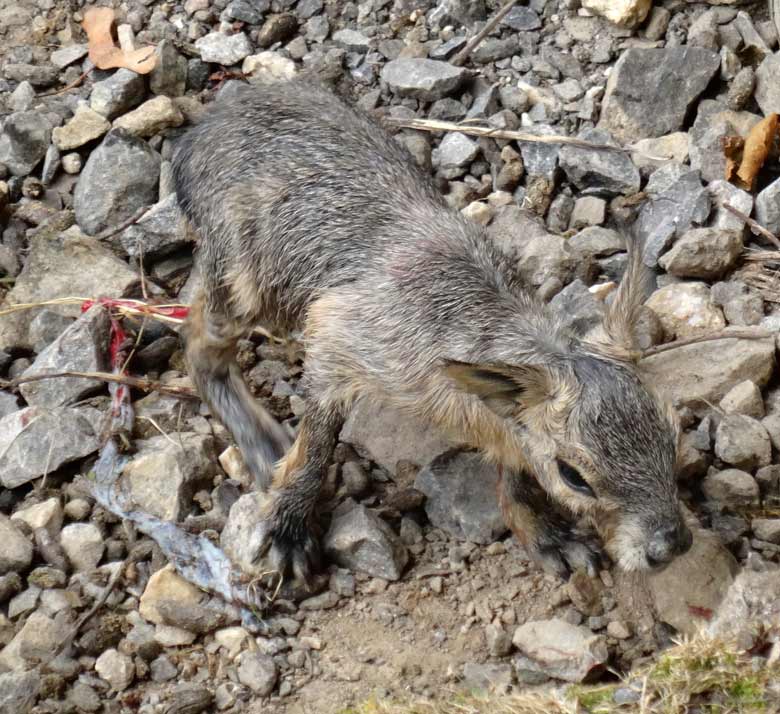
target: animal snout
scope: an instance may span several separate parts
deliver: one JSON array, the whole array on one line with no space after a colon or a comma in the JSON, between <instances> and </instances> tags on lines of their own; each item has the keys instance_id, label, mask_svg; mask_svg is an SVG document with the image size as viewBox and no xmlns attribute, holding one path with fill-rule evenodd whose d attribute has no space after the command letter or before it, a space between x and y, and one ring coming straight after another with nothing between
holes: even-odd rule
<instances>
[{"instance_id":1,"label":"animal snout","mask_svg":"<svg viewBox=\"0 0 780 714\"><path fill-rule=\"evenodd\" d=\"M655 531L650 538L646 550L647 563L652 567L657 567L669 563L676 557L685 553L690 549L692 542L692 535L690 529L681 521L675 524L662 526Z\"/></svg>"}]
</instances>

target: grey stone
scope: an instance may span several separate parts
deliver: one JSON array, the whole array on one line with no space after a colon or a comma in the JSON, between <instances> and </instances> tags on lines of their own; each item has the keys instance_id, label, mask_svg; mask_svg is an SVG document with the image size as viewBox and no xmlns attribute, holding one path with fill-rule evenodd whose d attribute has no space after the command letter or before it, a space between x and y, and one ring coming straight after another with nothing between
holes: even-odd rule
<instances>
[{"instance_id":1,"label":"grey stone","mask_svg":"<svg viewBox=\"0 0 780 714\"><path fill-rule=\"evenodd\" d=\"M159 95L145 102L130 112L116 119L113 125L115 129L122 129L135 136L149 138L169 128L180 126L184 121L184 116L178 106L167 95Z\"/></svg>"},{"instance_id":2,"label":"grey stone","mask_svg":"<svg viewBox=\"0 0 780 714\"><path fill-rule=\"evenodd\" d=\"M553 178L558 164L560 149L559 145L529 142L524 142L519 145L526 172L531 175ZM549 135L558 133L551 127L543 125L528 128L529 133L537 135Z\"/></svg>"},{"instance_id":3,"label":"grey stone","mask_svg":"<svg viewBox=\"0 0 780 714\"><path fill-rule=\"evenodd\" d=\"M51 140L51 126L44 114L34 111L23 111L9 115L4 121L0 130L0 163L5 165L14 176L26 176L32 172L45 155Z\"/></svg>"},{"instance_id":4,"label":"grey stone","mask_svg":"<svg viewBox=\"0 0 780 714\"><path fill-rule=\"evenodd\" d=\"M355 405L345 423L340 436L340 440L355 447L359 454L373 460L393 475L396 471L396 466L399 461L410 461L419 465L424 465L453 445L429 424L406 414L402 414L376 400L363 398Z\"/></svg>"},{"instance_id":5,"label":"grey stone","mask_svg":"<svg viewBox=\"0 0 780 714\"><path fill-rule=\"evenodd\" d=\"M507 693L511 687L514 679L512 665L502 663L489 663L483 664L468 662L463 667L463 678L462 685L470 691L476 690L486 692Z\"/></svg>"},{"instance_id":6,"label":"grey stone","mask_svg":"<svg viewBox=\"0 0 780 714\"><path fill-rule=\"evenodd\" d=\"M555 295L549 305L563 317L563 323L578 334L585 334L602 323L605 310L604 302L591 293L586 285L581 280L576 279Z\"/></svg>"},{"instance_id":7,"label":"grey stone","mask_svg":"<svg viewBox=\"0 0 780 714\"><path fill-rule=\"evenodd\" d=\"M64 527L60 535L60 543L63 549L75 571L80 572L90 572L96 568L102 557L105 550L104 537L99 528L93 523L72 523Z\"/></svg>"},{"instance_id":8,"label":"grey stone","mask_svg":"<svg viewBox=\"0 0 780 714\"><path fill-rule=\"evenodd\" d=\"M776 179L760 192L756 198L755 204L756 220L774 234L780 233L780 179Z\"/></svg>"},{"instance_id":9,"label":"grey stone","mask_svg":"<svg viewBox=\"0 0 780 714\"><path fill-rule=\"evenodd\" d=\"M345 512L334 516L330 528L324 538L323 545L325 553L339 565L350 570L360 570L372 576L392 581L399 580L408 560L408 552L387 523L362 505L356 505Z\"/></svg>"},{"instance_id":10,"label":"grey stone","mask_svg":"<svg viewBox=\"0 0 780 714\"><path fill-rule=\"evenodd\" d=\"M702 481L702 490L706 498L717 503L724 508L738 509L748 506L753 506L758 503L759 495L759 486L755 479L747 472L737 469L726 469L722 471L713 471Z\"/></svg>"},{"instance_id":11,"label":"grey stone","mask_svg":"<svg viewBox=\"0 0 780 714\"><path fill-rule=\"evenodd\" d=\"M20 409L16 395L4 390L0 390L0 419Z\"/></svg>"},{"instance_id":12,"label":"grey stone","mask_svg":"<svg viewBox=\"0 0 780 714\"><path fill-rule=\"evenodd\" d=\"M13 63L7 62L3 68L3 73L6 78L13 81L20 82L26 81L36 87L48 87L56 84L59 78L59 70L53 66L40 66L24 63Z\"/></svg>"},{"instance_id":13,"label":"grey stone","mask_svg":"<svg viewBox=\"0 0 780 714\"><path fill-rule=\"evenodd\" d=\"M606 201L596 196L580 196L575 201L573 210L570 219L570 228L574 230L578 230L584 227L600 225L604 223L606 216Z\"/></svg>"},{"instance_id":14,"label":"grey stone","mask_svg":"<svg viewBox=\"0 0 780 714\"><path fill-rule=\"evenodd\" d=\"M628 155L622 152L606 150L597 150L571 145L563 145L559 152L559 164L569 179L578 188L598 193L600 195L612 196L620 194L628 195L638 192L640 184L640 174ZM587 130L578 136L582 140L601 145L618 146L607 132L600 130Z\"/></svg>"},{"instance_id":15,"label":"grey stone","mask_svg":"<svg viewBox=\"0 0 780 714\"><path fill-rule=\"evenodd\" d=\"M173 680L178 674L178 668L173 663L170 658L165 655L160 655L151 662L150 667L152 680L156 682L163 682Z\"/></svg>"},{"instance_id":16,"label":"grey stone","mask_svg":"<svg viewBox=\"0 0 780 714\"><path fill-rule=\"evenodd\" d=\"M25 81L20 83L12 93L8 100L8 106L12 112L19 112L26 111L32 108L36 98L36 92L29 82Z\"/></svg>"},{"instance_id":17,"label":"grey stone","mask_svg":"<svg viewBox=\"0 0 780 714\"><path fill-rule=\"evenodd\" d=\"M187 513L192 496L213 472L214 457L212 437L188 432L174 432L166 436L158 436L135 442L136 450L130 462L124 467L119 484L120 488L134 506L163 520L176 521L182 519Z\"/></svg>"},{"instance_id":18,"label":"grey stone","mask_svg":"<svg viewBox=\"0 0 780 714\"><path fill-rule=\"evenodd\" d=\"M763 114L780 113L780 86L778 86L777 78L780 74L780 52L776 52L764 58L756 71L756 77L755 98Z\"/></svg>"},{"instance_id":19,"label":"grey stone","mask_svg":"<svg viewBox=\"0 0 780 714\"><path fill-rule=\"evenodd\" d=\"M271 656L257 652L243 652L237 670L239 682L248 687L259 697L266 697L273 691L278 679L278 672L277 667Z\"/></svg>"},{"instance_id":20,"label":"grey stone","mask_svg":"<svg viewBox=\"0 0 780 714\"><path fill-rule=\"evenodd\" d=\"M711 293L714 303L722 306L724 314L729 324L734 325L758 325L764 318L764 306L763 299L759 292L749 287L742 282L737 280L714 283Z\"/></svg>"},{"instance_id":21,"label":"grey stone","mask_svg":"<svg viewBox=\"0 0 780 714\"><path fill-rule=\"evenodd\" d=\"M735 111L743 109L753 95L755 84L755 70L751 67L743 67L731 82L728 90L727 101L728 108Z\"/></svg>"},{"instance_id":22,"label":"grey stone","mask_svg":"<svg viewBox=\"0 0 780 714\"><path fill-rule=\"evenodd\" d=\"M744 568L734 579L725 595L722 599L714 616L706 628L706 635L724 640L739 639L742 633L748 633L752 636L768 631L775 631L780 625L780 579L778 570L771 570L767 572L757 572Z\"/></svg>"},{"instance_id":23,"label":"grey stone","mask_svg":"<svg viewBox=\"0 0 780 714\"><path fill-rule=\"evenodd\" d=\"M102 679L106 680L114 691L124 691L133 681L135 677L135 667L133 661L129 656L112 648L106 650L100 655L95 663L95 670Z\"/></svg>"},{"instance_id":24,"label":"grey stone","mask_svg":"<svg viewBox=\"0 0 780 714\"><path fill-rule=\"evenodd\" d=\"M183 95L186 89L187 75L187 60L179 53L171 40L165 39L158 45L156 50L157 62L149 77L149 87L154 94L175 97Z\"/></svg>"},{"instance_id":25,"label":"grey stone","mask_svg":"<svg viewBox=\"0 0 780 714\"><path fill-rule=\"evenodd\" d=\"M102 708L103 704L101 698L95 690L87 684L78 681L69 690L67 696L67 701L78 709L87 712L97 712Z\"/></svg>"},{"instance_id":26,"label":"grey stone","mask_svg":"<svg viewBox=\"0 0 780 714\"><path fill-rule=\"evenodd\" d=\"M459 132L448 132L438 147L438 153L439 165L441 168L454 167L464 167L470 164L477 156L480 150L478 144L467 136Z\"/></svg>"},{"instance_id":27,"label":"grey stone","mask_svg":"<svg viewBox=\"0 0 780 714\"><path fill-rule=\"evenodd\" d=\"M710 195L702 184L697 171L686 170L680 175L670 177L670 181L658 182L657 189L651 184L646 188L651 198L642 206L635 229L645 245L643 257L644 263L649 267L656 267L658 260L674 239L695 225L702 225L707 219L710 212ZM678 170L676 164L672 164L655 172L651 178L651 182L656 175Z\"/></svg>"},{"instance_id":28,"label":"grey stone","mask_svg":"<svg viewBox=\"0 0 780 714\"><path fill-rule=\"evenodd\" d=\"M93 110L110 120L130 110L142 102L145 94L145 84L144 77L128 69L121 68L108 78L95 83L90 96L90 105Z\"/></svg>"},{"instance_id":29,"label":"grey stone","mask_svg":"<svg viewBox=\"0 0 780 714\"><path fill-rule=\"evenodd\" d=\"M59 618L52 619L38 611L33 611L30 615L21 629L0 653L0 664L6 668L16 672L29 669L31 664L46 660L61 643L72 626L67 620Z\"/></svg>"},{"instance_id":30,"label":"grey stone","mask_svg":"<svg viewBox=\"0 0 780 714\"><path fill-rule=\"evenodd\" d=\"M57 339L65 330L73 324L73 319L58 313L52 310L44 309L39 312L30 322L29 334L33 350L37 353L41 352L49 345Z\"/></svg>"},{"instance_id":31,"label":"grey stone","mask_svg":"<svg viewBox=\"0 0 780 714\"><path fill-rule=\"evenodd\" d=\"M87 411L78 408L62 407L49 410L38 407L29 407L13 413L0 420L0 481L5 488L14 488L40 476L47 471L52 472L64 464L86 456L97 450L99 443Z\"/></svg>"},{"instance_id":32,"label":"grey stone","mask_svg":"<svg viewBox=\"0 0 780 714\"><path fill-rule=\"evenodd\" d=\"M723 178L725 174L726 160L722 144L723 137L735 135L746 137L751 128L762 118L758 115L743 111L737 112L714 100L703 100L698 105L696 118L689 132L689 150L691 167L701 171L704 181L715 181Z\"/></svg>"},{"instance_id":33,"label":"grey stone","mask_svg":"<svg viewBox=\"0 0 780 714\"><path fill-rule=\"evenodd\" d=\"M32 561L33 551L33 545L22 533L14 522L3 514L0 514L0 540L3 544L0 554L0 575L5 575L6 573L24 571L28 568Z\"/></svg>"},{"instance_id":34,"label":"grey stone","mask_svg":"<svg viewBox=\"0 0 780 714\"><path fill-rule=\"evenodd\" d=\"M362 53L367 52L370 47L371 40L361 33L352 29L346 28L333 33L332 38L334 42L348 51Z\"/></svg>"},{"instance_id":35,"label":"grey stone","mask_svg":"<svg viewBox=\"0 0 780 714\"><path fill-rule=\"evenodd\" d=\"M670 339L681 338L708 333L725 327L725 322L721 309L712 302L710 288L703 282L673 282L653 292L646 302L646 306L656 314L663 326L666 336Z\"/></svg>"},{"instance_id":36,"label":"grey stone","mask_svg":"<svg viewBox=\"0 0 780 714\"><path fill-rule=\"evenodd\" d=\"M29 714L38 696L40 688L40 675L34 671L27 672L11 672L0 674L0 714Z\"/></svg>"},{"instance_id":37,"label":"grey stone","mask_svg":"<svg viewBox=\"0 0 780 714\"><path fill-rule=\"evenodd\" d=\"M109 130L111 125L103 116L84 104L81 104L77 109L73 117L64 126L55 128L52 134L53 142L59 150L65 151L77 148L101 137Z\"/></svg>"},{"instance_id":38,"label":"grey stone","mask_svg":"<svg viewBox=\"0 0 780 714\"><path fill-rule=\"evenodd\" d=\"M604 636L595 634L585 627L572 625L560 619L555 618L550 620L532 621L518 627L513 635L513 642L521 654L516 657L514 663L515 669L539 673L562 680L577 683L589 680L603 671L609 655Z\"/></svg>"},{"instance_id":39,"label":"grey stone","mask_svg":"<svg viewBox=\"0 0 780 714\"><path fill-rule=\"evenodd\" d=\"M754 518L751 523L751 527L756 538L768 542L776 544L780 544L780 518Z\"/></svg>"},{"instance_id":40,"label":"grey stone","mask_svg":"<svg viewBox=\"0 0 780 714\"><path fill-rule=\"evenodd\" d=\"M615 230L599 226L593 226L584 229L569 238L567 242L572 249L584 255L600 258L607 257L626 250L626 240Z\"/></svg>"},{"instance_id":41,"label":"grey stone","mask_svg":"<svg viewBox=\"0 0 780 714\"><path fill-rule=\"evenodd\" d=\"M292 38L298 30L298 22L295 16L289 13L280 13L268 17L257 35L257 45L262 48L267 48L278 42L284 42Z\"/></svg>"},{"instance_id":42,"label":"grey stone","mask_svg":"<svg viewBox=\"0 0 780 714\"><path fill-rule=\"evenodd\" d=\"M532 31L541 28L541 21L537 13L533 8L522 6L515 6L508 12L500 23L509 27L513 30L519 32Z\"/></svg>"},{"instance_id":43,"label":"grey stone","mask_svg":"<svg viewBox=\"0 0 780 714\"><path fill-rule=\"evenodd\" d=\"M202 62L214 63L226 66L230 66L238 63L252 53L252 45L246 35L240 32L232 35L228 35L218 32L213 32L195 41L195 47L199 50Z\"/></svg>"},{"instance_id":44,"label":"grey stone","mask_svg":"<svg viewBox=\"0 0 780 714\"><path fill-rule=\"evenodd\" d=\"M675 559L664 570L650 575L648 581L653 605L659 620L670 625L684 635L694 635L703 623L702 614L716 610L726 594L738 568L736 560L714 535L696 527L693 531L693 545L686 554Z\"/></svg>"},{"instance_id":45,"label":"grey stone","mask_svg":"<svg viewBox=\"0 0 780 714\"><path fill-rule=\"evenodd\" d=\"M138 257L142 255L147 259L155 261L192 243L194 236L182 228L180 212L175 194L171 194L156 204L135 223L110 240L131 257Z\"/></svg>"},{"instance_id":46,"label":"grey stone","mask_svg":"<svg viewBox=\"0 0 780 714\"><path fill-rule=\"evenodd\" d=\"M495 657L502 657L506 656L510 653L512 646L512 640L508 633L500 625L490 624L485 629L485 638L489 653Z\"/></svg>"},{"instance_id":47,"label":"grey stone","mask_svg":"<svg viewBox=\"0 0 780 714\"><path fill-rule=\"evenodd\" d=\"M581 83L574 79L570 78L552 86L554 93L565 103L572 103L579 99L584 95L585 91ZM620 154L625 158L625 154ZM598 132L601 130L592 130Z\"/></svg>"},{"instance_id":48,"label":"grey stone","mask_svg":"<svg viewBox=\"0 0 780 714\"><path fill-rule=\"evenodd\" d=\"M503 39L493 38L489 37L481 42L471 53L471 60L477 64L489 64L510 57L519 53L521 49L520 44L516 36L511 35Z\"/></svg>"},{"instance_id":49,"label":"grey stone","mask_svg":"<svg viewBox=\"0 0 780 714\"><path fill-rule=\"evenodd\" d=\"M713 228L738 231L743 235L746 227L743 221L723 206L727 204L747 215L751 215L753 208L753 198L751 194L722 179L718 179L709 183L707 189L711 197L712 209L708 225ZM778 225L780 229L780 220Z\"/></svg>"},{"instance_id":50,"label":"grey stone","mask_svg":"<svg viewBox=\"0 0 780 714\"><path fill-rule=\"evenodd\" d=\"M721 460L738 468L750 470L771 464L771 443L767 431L758 420L748 416L737 414L731 414L725 416L721 421L716 431L715 453Z\"/></svg>"},{"instance_id":51,"label":"grey stone","mask_svg":"<svg viewBox=\"0 0 780 714\"><path fill-rule=\"evenodd\" d=\"M389 62L382 68L381 79L389 85L393 92L401 96L406 96L429 101L433 101L453 93L460 86L467 76L466 70L462 68L453 66L448 63L433 60L416 58L401 58Z\"/></svg>"},{"instance_id":52,"label":"grey stone","mask_svg":"<svg viewBox=\"0 0 780 714\"><path fill-rule=\"evenodd\" d=\"M530 285L537 288L549 280L553 280L563 285L573 276L576 261L574 253L562 237L548 233L544 225L538 222L534 216L516 206L510 205L501 208L488 228L488 235L502 252L513 262L523 279Z\"/></svg>"},{"instance_id":53,"label":"grey stone","mask_svg":"<svg viewBox=\"0 0 780 714\"><path fill-rule=\"evenodd\" d=\"M688 345L643 358L643 369L648 380L664 393L678 406L688 406L699 414L710 409L707 403L717 403L736 384L746 379L750 379L760 386L765 386L773 372L775 363L773 338L755 339L740 339L733 337Z\"/></svg>"},{"instance_id":54,"label":"grey stone","mask_svg":"<svg viewBox=\"0 0 780 714\"><path fill-rule=\"evenodd\" d=\"M77 153L68 153L62 157L62 167L65 173L72 175L78 174L81 170L82 164L81 156Z\"/></svg>"},{"instance_id":55,"label":"grey stone","mask_svg":"<svg viewBox=\"0 0 780 714\"><path fill-rule=\"evenodd\" d=\"M88 46L81 44L73 44L59 49L52 52L50 59L53 64L60 69L62 69L80 60L86 56L88 52Z\"/></svg>"},{"instance_id":56,"label":"grey stone","mask_svg":"<svg viewBox=\"0 0 780 714\"><path fill-rule=\"evenodd\" d=\"M131 217L142 206L154 204L157 199L160 157L146 142L120 129L113 129L91 154L79 177L74 194L74 208L78 225L85 233L93 235L114 226Z\"/></svg>"},{"instance_id":57,"label":"grey stone","mask_svg":"<svg viewBox=\"0 0 780 714\"><path fill-rule=\"evenodd\" d=\"M20 577L17 573L13 571L0 576L0 603L4 603L22 590L22 581Z\"/></svg>"},{"instance_id":58,"label":"grey stone","mask_svg":"<svg viewBox=\"0 0 780 714\"><path fill-rule=\"evenodd\" d=\"M38 604L38 599L41 593L41 589L33 586L20 593L8 603L8 617L13 620L20 616L28 613L35 609Z\"/></svg>"},{"instance_id":59,"label":"grey stone","mask_svg":"<svg viewBox=\"0 0 780 714\"><path fill-rule=\"evenodd\" d=\"M610 131L619 142L626 143L644 138L661 136L681 128L690 106L706 88L721 66L718 53L702 48L668 47L655 49L629 49L624 52L613 69L607 84L599 126Z\"/></svg>"},{"instance_id":60,"label":"grey stone","mask_svg":"<svg viewBox=\"0 0 780 714\"><path fill-rule=\"evenodd\" d=\"M60 167L61 159L61 155L59 149L54 144L50 144L45 154L43 166L41 172L41 183L45 186L49 186L55 177Z\"/></svg>"},{"instance_id":61,"label":"grey stone","mask_svg":"<svg viewBox=\"0 0 780 714\"><path fill-rule=\"evenodd\" d=\"M741 414L758 419L764 418L765 414L764 405L760 388L751 380L747 379L734 386L724 397L721 401L719 405L725 414Z\"/></svg>"},{"instance_id":62,"label":"grey stone","mask_svg":"<svg viewBox=\"0 0 780 714\"><path fill-rule=\"evenodd\" d=\"M452 450L436 458L418 473L414 487L426 495L426 514L433 525L446 531L458 539L481 544L488 544L500 538L507 530L499 509L497 498L498 473L495 467L486 463L479 454Z\"/></svg>"},{"instance_id":63,"label":"grey stone","mask_svg":"<svg viewBox=\"0 0 780 714\"><path fill-rule=\"evenodd\" d=\"M467 39L464 35L459 35L430 50L429 55L430 59L437 60L447 60L452 57L466 45Z\"/></svg>"},{"instance_id":64,"label":"grey stone","mask_svg":"<svg viewBox=\"0 0 780 714\"><path fill-rule=\"evenodd\" d=\"M75 226L61 233L43 232L31 240L29 253L23 269L17 278L13 288L5 297L4 306L21 303L39 302L74 295L74 285L79 286L79 292L87 296L121 297L132 287L138 283L138 275L109 249L98 241L83 235ZM29 334L30 323L40 310L28 310L23 312L9 315L0 320L0 347L19 347L28 349L32 347ZM81 312L79 304L46 307L65 316L78 317Z\"/></svg>"},{"instance_id":65,"label":"grey stone","mask_svg":"<svg viewBox=\"0 0 780 714\"><path fill-rule=\"evenodd\" d=\"M743 243L741 232L730 230L723 230L711 228L696 228L688 231L676 241L672 248L659 259L658 264L670 274L683 278L691 278L716 279L732 268L742 251Z\"/></svg>"},{"instance_id":66,"label":"grey stone","mask_svg":"<svg viewBox=\"0 0 780 714\"><path fill-rule=\"evenodd\" d=\"M771 54L771 51L764 40L758 32L752 22L750 15L744 11L739 11L734 21L734 25L741 35L743 41L740 55L754 62L761 61Z\"/></svg>"},{"instance_id":67,"label":"grey stone","mask_svg":"<svg viewBox=\"0 0 780 714\"><path fill-rule=\"evenodd\" d=\"M23 378L42 374L68 371L85 372L102 372L108 368L107 352L109 328L109 316L105 308L96 304L40 353L31 366L22 374ZM28 404L47 408L58 407L73 403L101 388L100 384L93 380L75 377L65 377L24 383L20 387L20 392Z\"/></svg>"},{"instance_id":68,"label":"grey stone","mask_svg":"<svg viewBox=\"0 0 780 714\"><path fill-rule=\"evenodd\" d=\"M261 22L264 14L270 9L271 3L267 0L234 0L228 4L225 12L230 19L255 25ZM298 8L300 15L300 2Z\"/></svg>"}]
</instances>

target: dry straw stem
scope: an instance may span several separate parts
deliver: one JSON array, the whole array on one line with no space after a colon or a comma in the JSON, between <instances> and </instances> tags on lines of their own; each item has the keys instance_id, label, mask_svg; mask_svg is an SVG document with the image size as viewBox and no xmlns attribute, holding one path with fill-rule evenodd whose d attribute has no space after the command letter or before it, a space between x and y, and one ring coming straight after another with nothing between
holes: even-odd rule
<instances>
[{"instance_id":1,"label":"dry straw stem","mask_svg":"<svg viewBox=\"0 0 780 714\"><path fill-rule=\"evenodd\" d=\"M106 306L126 316L139 317L149 317L164 322L177 325L183 324L184 319L165 314L161 311L168 310L187 309L187 305L178 303L154 304L149 304L143 301L123 298ZM50 306L67 305L71 304L98 303L96 298L69 296L61 298L30 303L19 303L0 310L0 317L20 311Z\"/></svg>"},{"instance_id":2,"label":"dry straw stem","mask_svg":"<svg viewBox=\"0 0 780 714\"><path fill-rule=\"evenodd\" d=\"M387 118L386 121L398 127L414 129L431 132L457 132L473 136L512 140L523 143L533 143L567 145L588 149L637 154L656 161L668 161L669 157L657 156L638 150L635 146L622 147L595 143L573 137L561 135L537 135L515 130L501 129L480 124L474 121L454 122L419 118L407 119Z\"/></svg>"},{"instance_id":3,"label":"dry straw stem","mask_svg":"<svg viewBox=\"0 0 780 714\"><path fill-rule=\"evenodd\" d=\"M659 345L649 348L642 353L642 359L664 352L674 349L694 344L725 339L766 339L774 336L774 332L757 327L750 327L743 329L730 329L697 336L680 339L673 342Z\"/></svg>"},{"instance_id":4,"label":"dry straw stem","mask_svg":"<svg viewBox=\"0 0 780 714\"><path fill-rule=\"evenodd\" d=\"M754 234L763 236L768 240L773 243L776 247L780 249L780 240L770 231L765 227L744 213L740 211L728 203L724 203L723 208L730 212L745 223L751 230Z\"/></svg>"},{"instance_id":5,"label":"dry straw stem","mask_svg":"<svg viewBox=\"0 0 780 714\"><path fill-rule=\"evenodd\" d=\"M61 372L41 373L18 378L9 382L0 380L3 384L15 390L19 385L48 379L74 377L99 381L119 383L147 392L154 391L182 398L197 398L194 389L182 386L173 386L154 380L121 374L102 372L61 371Z\"/></svg>"},{"instance_id":6,"label":"dry straw stem","mask_svg":"<svg viewBox=\"0 0 780 714\"><path fill-rule=\"evenodd\" d=\"M780 676L780 666L764 661L762 668L754 668L751 654L740 650L732 644L699 636L694 639L681 642L660 654L653 663L632 671L622 682L598 685L569 685L559 689L493 696L479 693L454 694L436 701L410 701L398 703L370 701L355 710L348 710L342 714L651 714L689 714L695 710L712 714L754 714L780 711L780 691L774 688ZM635 692L636 702L619 705L613 701L617 688L629 688Z\"/></svg>"}]
</instances>

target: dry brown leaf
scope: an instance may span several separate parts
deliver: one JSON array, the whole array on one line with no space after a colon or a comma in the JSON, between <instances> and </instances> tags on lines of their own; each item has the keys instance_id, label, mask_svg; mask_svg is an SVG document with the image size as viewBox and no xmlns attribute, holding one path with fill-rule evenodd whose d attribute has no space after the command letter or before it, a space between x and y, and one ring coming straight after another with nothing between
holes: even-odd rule
<instances>
[{"instance_id":1,"label":"dry brown leaf","mask_svg":"<svg viewBox=\"0 0 780 714\"><path fill-rule=\"evenodd\" d=\"M99 69L126 68L141 74L147 74L152 71L156 63L155 47L149 46L127 52L116 46L112 32L115 14L111 8L103 7L93 7L86 11L82 25L88 37L89 58Z\"/></svg>"},{"instance_id":2,"label":"dry brown leaf","mask_svg":"<svg viewBox=\"0 0 780 714\"><path fill-rule=\"evenodd\" d=\"M725 180L731 182L735 179L736 173L741 163L745 140L740 136L736 135L734 136L726 136L721 138L722 149L726 159Z\"/></svg>"},{"instance_id":3,"label":"dry brown leaf","mask_svg":"<svg viewBox=\"0 0 780 714\"><path fill-rule=\"evenodd\" d=\"M769 115L753 127L746 138L742 161L736 175L736 182L739 187L749 191L753 190L757 176L772 149L777 134L779 115L774 113Z\"/></svg>"}]
</instances>

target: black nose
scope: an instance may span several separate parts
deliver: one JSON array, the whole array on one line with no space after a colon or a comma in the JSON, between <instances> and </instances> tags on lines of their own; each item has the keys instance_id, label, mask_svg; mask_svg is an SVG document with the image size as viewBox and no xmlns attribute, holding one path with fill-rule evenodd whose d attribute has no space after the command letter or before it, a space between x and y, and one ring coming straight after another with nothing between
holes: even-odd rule
<instances>
[{"instance_id":1,"label":"black nose","mask_svg":"<svg viewBox=\"0 0 780 714\"><path fill-rule=\"evenodd\" d=\"M669 526L664 526L656 530L651 536L646 549L646 557L651 567L659 566L671 562L674 558L687 552L692 544L692 535L690 530L681 520L679 523Z\"/></svg>"}]
</instances>

